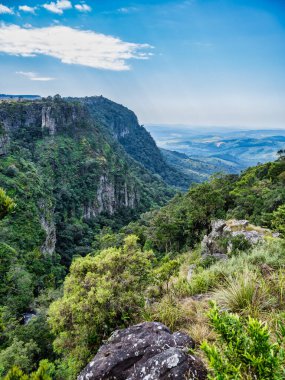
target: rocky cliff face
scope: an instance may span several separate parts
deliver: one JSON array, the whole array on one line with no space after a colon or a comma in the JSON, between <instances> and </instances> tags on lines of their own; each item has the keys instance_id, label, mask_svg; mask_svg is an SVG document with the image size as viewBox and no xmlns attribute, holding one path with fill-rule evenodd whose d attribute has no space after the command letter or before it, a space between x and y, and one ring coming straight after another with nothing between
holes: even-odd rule
<instances>
[{"instance_id":1,"label":"rocky cliff face","mask_svg":"<svg viewBox=\"0 0 285 380\"><path fill-rule=\"evenodd\" d=\"M97 191L96 197L91 202L84 206L84 217L88 219L92 218L97 216L103 212L107 212L109 215L113 215L117 211L122 208L126 208L135 209L139 204L139 194L136 193L136 189L131 185L129 186L125 181L123 185L118 187L106 174L100 175Z\"/></svg>"},{"instance_id":2,"label":"rocky cliff face","mask_svg":"<svg viewBox=\"0 0 285 380\"><path fill-rule=\"evenodd\" d=\"M67 101L58 97L39 100L20 102L1 102L0 107L0 155L2 159L0 171L0 185L8 191L12 190L16 197L23 199L25 188L33 179L34 195L16 209L20 216L26 215L27 221L32 219L37 227L34 233L30 232L26 237L37 234L36 242L41 241L41 251L46 254L52 254L55 250L65 255L65 252L74 250L87 249L92 239L91 226L112 223L118 226L154 205L161 205L173 192L168 190L165 184L129 157L117 140L130 133L131 123L136 122L134 114L129 112L125 120L122 114L118 119L104 110L106 126L101 123L84 103L79 101ZM86 242L86 234L90 240ZM17 216L12 223L16 223Z\"/></svg>"},{"instance_id":3,"label":"rocky cliff face","mask_svg":"<svg viewBox=\"0 0 285 380\"><path fill-rule=\"evenodd\" d=\"M279 233L274 233L268 229L252 225L246 220L241 220L231 219L229 220L218 220L212 221L211 226L212 228L209 234L204 236L201 244L202 252L202 260L212 259L217 260L225 260L237 250L241 250L249 248L254 245L264 242L267 237L274 238L279 237Z\"/></svg>"},{"instance_id":4,"label":"rocky cliff face","mask_svg":"<svg viewBox=\"0 0 285 380\"><path fill-rule=\"evenodd\" d=\"M153 173L159 175L167 184L182 188L187 189L192 182L191 178L178 171L168 164L150 134L144 127L140 125L135 114L127 108L111 101L101 96L96 97L77 99L84 103L94 118L96 120L106 128L109 133L119 142L124 149L131 157Z\"/></svg>"}]
</instances>

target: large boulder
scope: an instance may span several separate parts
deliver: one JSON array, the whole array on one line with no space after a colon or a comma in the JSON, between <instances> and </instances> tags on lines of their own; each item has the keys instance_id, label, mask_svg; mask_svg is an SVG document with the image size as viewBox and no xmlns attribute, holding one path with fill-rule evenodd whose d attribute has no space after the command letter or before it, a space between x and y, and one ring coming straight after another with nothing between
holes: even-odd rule
<instances>
[{"instance_id":1,"label":"large boulder","mask_svg":"<svg viewBox=\"0 0 285 380\"><path fill-rule=\"evenodd\" d=\"M78 380L145 380L188 379L203 380L207 378L207 372L205 367L200 359L188 353L188 350L195 347L195 343L188 335L181 332L176 332L172 334L166 326L157 322L146 322L121 330L115 331L105 344L100 348L97 354L81 373L78 377Z\"/></svg>"}]
</instances>

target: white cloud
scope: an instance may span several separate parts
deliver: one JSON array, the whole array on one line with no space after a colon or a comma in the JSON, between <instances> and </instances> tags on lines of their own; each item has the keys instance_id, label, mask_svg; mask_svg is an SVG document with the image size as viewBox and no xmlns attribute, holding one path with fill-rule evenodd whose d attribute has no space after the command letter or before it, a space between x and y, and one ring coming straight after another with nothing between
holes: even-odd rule
<instances>
[{"instance_id":1,"label":"white cloud","mask_svg":"<svg viewBox=\"0 0 285 380\"><path fill-rule=\"evenodd\" d=\"M63 14L63 11L72 8L72 5L70 1L68 0L56 0L58 1L54 2L43 4L43 7L47 10L54 13L59 14Z\"/></svg>"},{"instance_id":2,"label":"white cloud","mask_svg":"<svg viewBox=\"0 0 285 380\"><path fill-rule=\"evenodd\" d=\"M21 5L23 6L19 6L19 10L21 11L35 14L36 7L32 7L25 5Z\"/></svg>"},{"instance_id":3,"label":"white cloud","mask_svg":"<svg viewBox=\"0 0 285 380\"><path fill-rule=\"evenodd\" d=\"M73 29L74 28L63 26L52 26L44 28L24 28L17 25L10 25L2 24L0 27L0 52L19 56L28 57L40 55L46 55L60 59L62 63L83 65L94 68L113 70L118 71L127 70L130 68L127 62L130 59L147 59L151 54L145 51L152 47L147 44L138 44L125 42L118 38L111 36L97 33L93 31Z\"/></svg>"},{"instance_id":4,"label":"white cloud","mask_svg":"<svg viewBox=\"0 0 285 380\"><path fill-rule=\"evenodd\" d=\"M136 7L121 7L123 8L119 8L118 11L120 13L126 14L133 13L138 11L138 8Z\"/></svg>"},{"instance_id":5,"label":"white cloud","mask_svg":"<svg viewBox=\"0 0 285 380\"><path fill-rule=\"evenodd\" d=\"M90 6L86 4L76 4L75 7L78 11L83 12L90 12L92 10Z\"/></svg>"},{"instance_id":6,"label":"white cloud","mask_svg":"<svg viewBox=\"0 0 285 380\"><path fill-rule=\"evenodd\" d=\"M0 4L0 14L12 14L14 13L12 9L2 4Z\"/></svg>"},{"instance_id":7,"label":"white cloud","mask_svg":"<svg viewBox=\"0 0 285 380\"><path fill-rule=\"evenodd\" d=\"M37 75L39 74L32 72L28 72L18 71L20 72L16 72L16 74L21 75L28 78L29 79L33 81L50 81L55 79L56 78L48 77L42 77Z\"/></svg>"}]
</instances>

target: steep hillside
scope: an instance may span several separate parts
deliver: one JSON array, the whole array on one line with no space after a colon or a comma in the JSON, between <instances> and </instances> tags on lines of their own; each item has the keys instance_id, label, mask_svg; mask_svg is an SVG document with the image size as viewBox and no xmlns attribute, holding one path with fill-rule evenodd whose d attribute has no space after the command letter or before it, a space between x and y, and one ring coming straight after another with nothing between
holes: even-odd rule
<instances>
[{"instance_id":1,"label":"steep hillside","mask_svg":"<svg viewBox=\"0 0 285 380\"><path fill-rule=\"evenodd\" d=\"M150 134L143 126L139 125L138 120L135 114L127 108L101 96L96 97L90 97L78 99L81 103L85 104L96 121L105 126L106 130L118 141L129 155L153 173L159 175L168 184L172 186L179 187L186 190L193 181L191 177L174 168L167 163Z\"/></svg>"},{"instance_id":2,"label":"steep hillside","mask_svg":"<svg viewBox=\"0 0 285 380\"><path fill-rule=\"evenodd\" d=\"M250 168L239 175L221 175L208 182L191 187L187 193L177 195L165 206L160 209L143 215L133 226L133 232L139 236L144 244L161 252L174 251L179 251L189 247L194 247L196 243L200 241L204 233L209 231L211 219L246 219L253 224L279 231L284 231L284 218L285 190L284 186L285 174L285 160L283 156L279 160Z\"/></svg>"},{"instance_id":3,"label":"steep hillside","mask_svg":"<svg viewBox=\"0 0 285 380\"><path fill-rule=\"evenodd\" d=\"M185 331L190 336L198 358L204 350L203 360L212 379L218 379L222 373L227 379L282 379L285 366L283 353L285 345L284 319L285 197L284 187L285 159L282 151L278 161L251 168L240 175L216 176L213 180L194 186L185 194L178 194L166 205L159 209L148 212L118 231L106 228L95 234L96 224L79 219L78 213L83 210L81 199L89 195L84 186L88 179L82 171L75 170L76 162L86 156L90 159L94 141L86 138L82 156L79 139L71 146L74 137L63 141L70 133L56 132L49 120L46 139L53 142L52 161L46 149L39 160L38 141L45 146L45 138L37 138L35 142L23 139L25 149L10 143L4 147L9 153L4 157L1 177L9 181L8 195L0 191L1 238L8 238L10 244L0 243L0 316L2 333L0 343L0 374L6 380L27 375L26 380L45 375L46 380L74 380L89 361L87 379L96 366L93 357L109 335L117 342L115 352L109 345L104 360L114 364L114 355L119 366L132 365L143 357L145 344L139 356L132 343L127 341L130 356L118 355L117 334L112 334L114 330L147 320L161 322L173 330ZM91 254L73 258L63 289L58 287L64 276L56 254L47 254L46 245L40 250L36 248L46 237L37 233L37 219L39 206L32 199L44 200L46 212L43 225L50 229L52 222L52 204L56 205L55 228L61 227L65 234L58 239L66 243L71 236L82 250L85 246L89 252L90 232L93 237ZM160 360L150 360L144 376L153 373L153 364L159 371L164 368ZM22 242L28 242L34 232L34 248L24 247ZM55 192L48 178L60 180L59 187ZM84 120L85 108L80 104L80 121ZM77 133L85 135L83 124L79 124ZM109 173L108 156L105 151L104 162ZM93 129L97 142L104 143ZM78 104L68 104L69 112ZM76 155L75 161L70 160L70 152ZM217 305L209 306L209 300L215 301ZM65 154L60 154L57 145L62 148ZM113 214L116 224L120 220ZM230 361L233 354L236 362ZM67 252L68 244L62 248Z\"/></svg>"},{"instance_id":4,"label":"steep hillside","mask_svg":"<svg viewBox=\"0 0 285 380\"><path fill-rule=\"evenodd\" d=\"M210 178L210 176L216 173L239 173L242 167L234 158L229 156L225 157L218 157L220 156L212 157L204 157L200 159L191 158L184 153L164 149L160 149L164 158L166 162L177 170L183 173L187 176L192 183L197 183L202 182Z\"/></svg>"},{"instance_id":5,"label":"steep hillside","mask_svg":"<svg viewBox=\"0 0 285 380\"><path fill-rule=\"evenodd\" d=\"M141 212L154 206L161 205L173 194L160 180L130 158L115 140L111 138L94 118L84 104L75 101L67 102L59 97L29 102L1 102L0 107L0 118L1 134L0 139L1 161L0 184L16 201L17 207L13 218L5 220L1 225L0 238L15 249L30 250L41 247L41 252L51 254L56 250L62 257L64 262L68 262L73 254L86 252L90 249L94 233L103 225L109 225L118 228Z\"/></svg>"},{"instance_id":6,"label":"steep hillside","mask_svg":"<svg viewBox=\"0 0 285 380\"><path fill-rule=\"evenodd\" d=\"M231 356L227 349L235 341L236 334L223 344L216 337L225 330L231 332L231 315L226 314L224 318L214 306L211 313L216 314L211 326L207 316L210 299L216 300L223 309L241 313L239 332L247 342L256 336L246 328L248 318L242 319L242 315L257 317L270 323L277 332L276 321L283 321L279 313L284 312L284 299L282 295L284 284L284 257L285 248L283 236L285 231L284 214L285 195L284 185L285 161L282 157L279 161L254 167L239 175L220 176L208 182L194 186L185 194L179 194L164 207L145 214L136 222L131 223L116 234L107 231L99 237L94 255L87 258L81 258L73 263L70 274L66 279L63 297L51 305L50 311L52 328L56 335L55 344L63 356L63 361L75 375L90 361L97 364L93 358L103 340L117 328L145 320L162 322L173 330L185 330L197 343L199 353L200 344L209 358L209 368L217 364L216 372L228 373L233 367L219 364L219 360L209 348L214 340L221 357ZM237 362L227 379L266 379L262 376L242 376L253 370L235 345ZM115 355L117 361L123 361L125 357L119 356L108 346L108 363L113 363ZM255 357L263 357L260 343L254 342ZM270 367L270 363L262 362L257 372L264 368ZM261 280L266 273L270 288ZM242 349L246 356L250 350L246 344ZM263 326L256 324L257 334ZM219 323L223 324L221 332L217 327ZM232 373L242 373L237 377L232 377ZM280 347L281 354L285 345L284 341ZM101 293L106 292L107 296L102 298ZM118 257L121 258L118 272ZM156 360L159 369L162 364ZM86 307L90 312L85 314ZM152 367L145 370L151 372ZM101 377L107 380L109 376Z\"/></svg>"}]
</instances>

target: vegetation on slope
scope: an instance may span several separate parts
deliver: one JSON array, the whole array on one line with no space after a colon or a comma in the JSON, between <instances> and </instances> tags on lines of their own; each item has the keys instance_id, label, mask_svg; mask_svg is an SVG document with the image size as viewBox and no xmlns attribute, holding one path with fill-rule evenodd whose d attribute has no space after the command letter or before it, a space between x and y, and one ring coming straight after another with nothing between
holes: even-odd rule
<instances>
[{"instance_id":1,"label":"vegetation on slope","mask_svg":"<svg viewBox=\"0 0 285 380\"><path fill-rule=\"evenodd\" d=\"M31 102L2 102L0 108L1 132L4 137L5 148L0 161L0 185L6 190L0 190L0 286L0 327L1 331L0 346L0 376L5 375L10 367L17 363L23 371L35 371L40 360L46 358L53 360L57 357L52 348L53 336L46 319L47 309L51 301L59 296L59 288L72 261L73 257L85 255L93 250L98 233L103 226L117 230L131 220L135 219L145 210L164 204L175 192L159 179L129 157L118 143L104 131L103 127L93 120L85 106L78 102L68 102L58 97Z\"/></svg>"},{"instance_id":2,"label":"vegetation on slope","mask_svg":"<svg viewBox=\"0 0 285 380\"><path fill-rule=\"evenodd\" d=\"M6 380L19 379L75 379L79 371L93 356L103 340L115 329L143 320L159 320L171 328L185 330L198 342L198 350L203 350L213 379L281 379L284 374L284 332L278 328L284 319L285 255L284 231L285 227L284 209L285 201L284 181L285 161L282 155L278 161L251 168L240 175L217 176L210 181L193 187L184 195L178 194L164 207L144 214L124 227L135 215L120 208L112 215L102 213L91 219L84 217L84 206L99 193L94 186L105 172L122 189L121 182L123 178L141 190L141 206L144 210L159 203L159 196L168 197L161 182L122 153L121 147L108 136L102 135L102 126L91 124L83 106L56 99L45 100L55 108L53 117L58 120L64 115L65 121L56 133L50 135L50 130L42 130L36 121L12 131L14 138L10 140L9 153L1 159L0 183L6 191L1 193L0 208L4 210L0 224L1 291L0 326L1 331L0 376ZM209 232L211 219L246 218L253 224L281 232L280 238L267 238L264 243L253 247L239 244L227 261L202 261L199 244L204 234ZM40 103L12 105L16 113L1 109L13 116L9 122L12 127L20 114L23 120L30 119ZM76 109L80 115L75 133L70 128L68 116ZM53 222L58 232L54 253L46 254L51 243ZM208 316L210 299L225 311L220 313L215 307ZM187 280L188 267L195 264L191 279ZM232 326L240 330L238 341L232 333ZM71 262L70 271L61 287L65 272ZM229 357L235 357L235 362L230 364ZM31 319L24 321L29 311ZM24 131L32 126L31 134ZM138 206L133 212L143 211Z\"/></svg>"},{"instance_id":3,"label":"vegetation on slope","mask_svg":"<svg viewBox=\"0 0 285 380\"><path fill-rule=\"evenodd\" d=\"M112 134L130 156L154 174L158 175L169 185L185 190L187 190L191 183L195 182L197 179L184 173L178 168L177 169L166 160L150 134L143 126L139 125L136 115L127 108L101 96L78 99L79 101L86 105L90 112L97 121L104 126L107 131Z\"/></svg>"}]
</instances>

